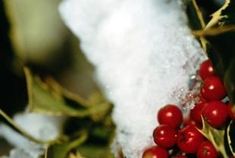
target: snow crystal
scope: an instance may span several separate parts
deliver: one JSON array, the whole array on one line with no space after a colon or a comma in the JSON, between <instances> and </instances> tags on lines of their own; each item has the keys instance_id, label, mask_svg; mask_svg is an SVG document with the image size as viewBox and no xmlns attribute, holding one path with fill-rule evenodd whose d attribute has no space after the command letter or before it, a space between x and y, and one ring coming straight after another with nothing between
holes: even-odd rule
<instances>
[{"instance_id":1,"label":"snow crystal","mask_svg":"<svg viewBox=\"0 0 235 158\"><path fill-rule=\"evenodd\" d=\"M177 0L78 0L64 0L60 7L61 15L65 22L80 39L81 48L91 63L93 63L96 69L96 76L108 98L113 102L115 106L113 116L117 129L116 143L119 144L127 158L140 158L142 153L145 148L153 144L152 137L152 131L157 126L156 113L160 107L168 103L180 103L179 98L174 93L184 88L183 94L188 88L188 80L191 74L195 73L198 63L205 57L198 43L192 36L190 30L187 25L187 19L181 1Z\"/></svg>"}]
</instances>

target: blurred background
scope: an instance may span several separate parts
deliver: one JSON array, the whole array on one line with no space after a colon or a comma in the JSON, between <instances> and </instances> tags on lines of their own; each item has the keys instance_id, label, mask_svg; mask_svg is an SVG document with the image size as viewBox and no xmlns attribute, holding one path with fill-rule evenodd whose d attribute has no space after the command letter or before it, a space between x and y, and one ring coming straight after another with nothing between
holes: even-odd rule
<instances>
[{"instance_id":1,"label":"blurred background","mask_svg":"<svg viewBox=\"0 0 235 158\"><path fill-rule=\"evenodd\" d=\"M28 66L35 72L43 76L51 76L69 90L87 98L92 91L97 90L97 86L93 79L93 67L88 62L79 49L79 42L65 26L60 17L57 9L60 2L60 0L42 0L38 1L26 0L4 0L0 2L0 108L2 109L8 114L12 116L16 112L24 110L28 102L26 82L24 77L23 68L24 64ZM0 156L8 152L9 146L5 146L6 142L0 138Z\"/></svg>"},{"instance_id":2,"label":"blurred background","mask_svg":"<svg viewBox=\"0 0 235 158\"><path fill-rule=\"evenodd\" d=\"M23 66L26 65L32 69L33 71L42 76L51 76L54 78L67 89L86 98L94 91L98 89L93 77L94 68L86 59L79 48L79 40L66 28L61 19L58 12L58 6L61 0L8 0L2 0L0 3L0 108L2 109L11 116L17 112L24 110L28 102L26 82L24 77ZM198 0L198 2L205 15L209 20L209 15L215 11L221 4L222 0L211 1ZM11 147L6 141L0 138L0 156L8 153L8 152Z\"/></svg>"}]
</instances>

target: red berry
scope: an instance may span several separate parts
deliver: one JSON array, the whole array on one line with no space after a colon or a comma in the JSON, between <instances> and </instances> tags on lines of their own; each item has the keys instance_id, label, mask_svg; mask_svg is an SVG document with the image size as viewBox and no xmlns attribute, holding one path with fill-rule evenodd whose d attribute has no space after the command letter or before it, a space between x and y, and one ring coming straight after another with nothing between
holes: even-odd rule
<instances>
[{"instance_id":1,"label":"red berry","mask_svg":"<svg viewBox=\"0 0 235 158\"><path fill-rule=\"evenodd\" d=\"M169 148L173 147L176 143L177 139L177 131L168 125L161 125L156 128L155 129L153 133L154 142L158 145L165 148Z\"/></svg>"},{"instance_id":2,"label":"red berry","mask_svg":"<svg viewBox=\"0 0 235 158\"><path fill-rule=\"evenodd\" d=\"M201 90L201 93L204 98L210 101L216 100L220 100L224 98L226 95L226 93L225 88L223 83L220 79L219 77L215 76L211 76L207 78L206 78L204 82L203 86Z\"/></svg>"},{"instance_id":3,"label":"red berry","mask_svg":"<svg viewBox=\"0 0 235 158\"><path fill-rule=\"evenodd\" d=\"M173 128L178 128L181 124L183 120L183 118L181 110L175 105L167 105L163 107L159 110L157 117L159 123L162 124L166 124L172 127Z\"/></svg>"},{"instance_id":4,"label":"red berry","mask_svg":"<svg viewBox=\"0 0 235 158\"><path fill-rule=\"evenodd\" d=\"M205 60L205 61L201 63L199 70L199 74L202 79L203 80L208 77L211 76L215 75L214 68L213 70L212 62L208 59L209 60Z\"/></svg>"},{"instance_id":5,"label":"red berry","mask_svg":"<svg viewBox=\"0 0 235 158\"><path fill-rule=\"evenodd\" d=\"M152 147L145 150L142 156L142 158L168 158L169 154L168 154L167 150L161 147L155 146Z\"/></svg>"},{"instance_id":6,"label":"red berry","mask_svg":"<svg viewBox=\"0 0 235 158\"><path fill-rule=\"evenodd\" d=\"M220 101L211 101L213 102L209 102L207 106L203 109L202 113L203 117L209 124L215 128L219 128L223 126L226 122L229 116L228 114L227 105Z\"/></svg>"},{"instance_id":7,"label":"red berry","mask_svg":"<svg viewBox=\"0 0 235 158\"><path fill-rule=\"evenodd\" d=\"M187 153L196 153L197 150L200 145L204 140L204 138L202 134L200 133L196 127L197 126L189 125L181 129L178 133L178 137L177 144L180 150Z\"/></svg>"},{"instance_id":8,"label":"red berry","mask_svg":"<svg viewBox=\"0 0 235 158\"><path fill-rule=\"evenodd\" d=\"M235 106L234 106L230 104L228 104L227 107L228 107L228 111L229 117L233 120L235 120Z\"/></svg>"},{"instance_id":9,"label":"red berry","mask_svg":"<svg viewBox=\"0 0 235 158\"><path fill-rule=\"evenodd\" d=\"M199 103L194 106L192 110L191 108L190 114L190 118L195 121L198 125L201 125L202 123L202 118L201 120L202 114L203 109L207 106L207 103L203 102L201 103Z\"/></svg>"},{"instance_id":10,"label":"red berry","mask_svg":"<svg viewBox=\"0 0 235 158\"><path fill-rule=\"evenodd\" d=\"M197 158L217 158L218 156L218 154L214 146L213 145L210 141L204 141L199 147L197 153Z\"/></svg>"},{"instance_id":11,"label":"red berry","mask_svg":"<svg viewBox=\"0 0 235 158\"><path fill-rule=\"evenodd\" d=\"M202 126L202 124L199 124L195 121L190 118L186 118L183 123L183 126L192 125L197 126L195 127L201 128Z\"/></svg>"}]
</instances>

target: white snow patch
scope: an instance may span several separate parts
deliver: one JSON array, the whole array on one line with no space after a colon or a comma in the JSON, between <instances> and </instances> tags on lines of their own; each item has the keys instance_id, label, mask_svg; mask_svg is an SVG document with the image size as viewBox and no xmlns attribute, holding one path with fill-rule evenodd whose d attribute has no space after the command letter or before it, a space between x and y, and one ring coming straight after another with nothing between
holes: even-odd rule
<instances>
[{"instance_id":1,"label":"white snow patch","mask_svg":"<svg viewBox=\"0 0 235 158\"><path fill-rule=\"evenodd\" d=\"M15 149L12 149L9 154L9 156L1 156L0 158L38 158L41 157L37 154L31 155L29 153L25 152L26 151L18 148Z\"/></svg>"},{"instance_id":2,"label":"white snow patch","mask_svg":"<svg viewBox=\"0 0 235 158\"><path fill-rule=\"evenodd\" d=\"M47 141L56 139L60 134L64 120L64 118L44 115L43 114L33 113L24 112L22 113L16 114L13 119L17 124L19 126L23 129L29 134L35 138L36 138L43 141ZM14 158L18 155L17 154L21 155L22 153L22 156L17 156L19 157L26 158L38 158L44 153L45 147L45 146L35 143L24 137L6 125L4 124L0 124L0 136L4 138L11 144L16 148L10 151L9 158Z\"/></svg>"},{"instance_id":3,"label":"white snow patch","mask_svg":"<svg viewBox=\"0 0 235 158\"><path fill-rule=\"evenodd\" d=\"M152 138L152 133L157 124L156 113L163 105L170 103L179 103L179 98L173 94L181 89L187 89L188 84L189 75L194 74L199 63L205 57L199 45L192 35L187 25L187 19L180 0L64 0L60 7L61 15L65 22L71 29L75 35L80 38L81 43L81 47L88 59L95 65L97 78L109 99L115 104L113 115L114 120L117 126L117 136L116 141L121 147L124 153L127 158L140 158L144 149L153 143Z\"/></svg>"},{"instance_id":4,"label":"white snow patch","mask_svg":"<svg viewBox=\"0 0 235 158\"><path fill-rule=\"evenodd\" d=\"M60 134L64 120L64 118L62 117L60 117L45 115L38 113L29 113L25 112L27 113L16 114L13 119L14 119L16 123L20 126L26 131L34 137L40 140L45 141L53 140L57 138Z\"/></svg>"}]
</instances>

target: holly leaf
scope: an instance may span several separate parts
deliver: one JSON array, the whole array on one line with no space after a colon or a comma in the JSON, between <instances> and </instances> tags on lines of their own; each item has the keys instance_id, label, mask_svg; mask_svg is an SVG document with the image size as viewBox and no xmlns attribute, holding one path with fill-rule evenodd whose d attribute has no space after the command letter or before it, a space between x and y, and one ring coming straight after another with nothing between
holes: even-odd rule
<instances>
[{"instance_id":1,"label":"holly leaf","mask_svg":"<svg viewBox=\"0 0 235 158\"><path fill-rule=\"evenodd\" d=\"M208 28L210 28L216 25L222 25L224 23L224 19L227 18L228 18L229 14L227 12L229 8L233 7L233 3L232 5L233 2L230 0L225 0L225 1L222 7L212 14L212 18L211 19L206 26L206 30Z\"/></svg>"},{"instance_id":2,"label":"holly leaf","mask_svg":"<svg viewBox=\"0 0 235 158\"><path fill-rule=\"evenodd\" d=\"M80 145L84 143L87 139L88 136L87 131L83 130L84 131L80 131L77 135L76 138L71 138L66 142L59 143L51 145L47 150L45 157L46 158L64 158L68 157L68 153L69 154L71 150L75 149Z\"/></svg>"},{"instance_id":3,"label":"holly leaf","mask_svg":"<svg viewBox=\"0 0 235 158\"><path fill-rule=\"evenodd\" d=\"M82 118L85 117L90 117L95 120L100 120L109 113L112 107L110 103L109 103L103 99L90 100L86 101L80 97L75 95L68 91L64 89L51 79L47 80L47 82L42 81L40 77L34 74L27 68L25 68L25 74L27 83L29 104L28 102L28 110L34 112L38 112L53 115L69 116Z\"/></svg>"},{"instance_id":4,"label":"holly leaf","mask_svg":"<svg viewBox=\"0 0 235 158\"><path fill-rule=\"evenodd\" d=\"M77 149L80 154L86 158L114 158L114 155L111 153L110 148L109 146L95 145L97 146L93 145L84 145L82 146L81 146Z\"/></svg>"},{"instance_id":5,"label":"holly leaf","mask_svg":"<svg viewBox=\"0 0 235 158\"><path fill-rule=\"evenodd\" d=\"M228 158L228 156L226 152L225 145L224 146L225 142L224 138L225 134L225 130L221 129L221 130L214 128L211 126L202 118L202 120L203 128L201 130L199 129L200 132L213 144L217 151L218 151L222 154L224 158Z\"/></svg>"},{"instance_id":6,"label":"holly leaf","mask_svg":"<svg viewBox=\"0 0 235 158\"><path fill-rule=\"evenodd\" d=\"M228 145L230 150L233 155L234 157L235 155L235 140L234 142L235 138L235 122L233 121L231 121L227 128L227 139Z\"/></svg>"}]
</instances>

